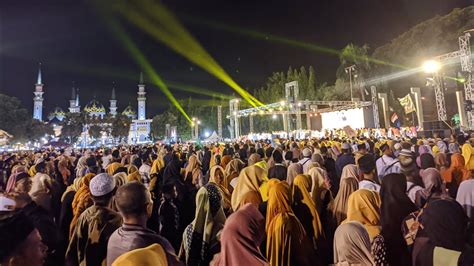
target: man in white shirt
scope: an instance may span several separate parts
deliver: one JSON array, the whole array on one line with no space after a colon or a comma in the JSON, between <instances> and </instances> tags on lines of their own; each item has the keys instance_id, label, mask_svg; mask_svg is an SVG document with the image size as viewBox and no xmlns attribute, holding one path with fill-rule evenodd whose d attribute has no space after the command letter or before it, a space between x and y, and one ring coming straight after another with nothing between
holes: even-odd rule
<instances>
[{"instance_id":1,"label":"man in white shirt","mask_svg":"<svg viewBox=\"0 0 474 266\"><path fill-rule=\"evenodd\" d=\"M391 173L399 173L400 171L399 169L400 167L397 159L393 157L393 151L388 144L384 144L380 146L380 150L382 151L383 155L376 162L376 167L378 175L379 181L381 181L384 176Z\"/></svg>"},{"instance_id":2,"label":"man in white shirt","mask_svg":"<svg viewBox=\"0 0 474 266\"><path fill-rule=\"evenodd\" d=\"M302 165L303 169L303 173L307 173L307 168L309 167L311 160L312 155L312 151L308 148L305 148L302 153L303 154L303 158L299 161L297 162Z\"/></svg>"},{"instance_id":3,"label":"man in white shirt","mask_svg":"<svg viewBox=\"0 0 474 266\"><path fill-rule=\"evenodd\" d=\"M393 153L391 149L388 144L385 143L380 146L380 149L383 154L376 162L376 168L378 173L380 174L382 170L383 167L389 165L395 160L393 157Z\"/></svg>"},{"instance_id":4,"label":"man in white shirt","mask_svg":"<svg viewBox=\"0 0 474 266\"><path fill-rule=\"evenodd\" d=\"M375 161L372 155L368 154L366 154L361 157L358 162L359 164L360 175L362 180L359 183L359 189L366 189L374 191L379 192L381 187L378 183L376 170Z\"/></svg>"}]
</instances>

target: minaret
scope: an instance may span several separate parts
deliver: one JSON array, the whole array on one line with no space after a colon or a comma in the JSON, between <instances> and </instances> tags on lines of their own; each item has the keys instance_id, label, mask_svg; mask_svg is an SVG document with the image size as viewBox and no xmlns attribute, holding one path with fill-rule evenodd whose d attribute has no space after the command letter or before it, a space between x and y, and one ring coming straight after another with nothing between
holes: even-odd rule
<instances>
[{"instance_id":1,"label":"minaret","mask_svg":"<svg viewBox=\"0 0 474 266\"><path fill-rule=\"evenodd\" d=\"M69 101L70 102L69 111L71 113L76 113L80 112L79 108L78 97L78 91L75 87L75 84L73 80L72 86L72 90L71 97Z\"/></svg>"},{"instance_id":2,"label":"minaret","mask_svg":"<svg viewBox=\"0 0 474 266\"><path fill-rule=\"evenodd\" d=\"M80 112L80 108L79 93L79 89L77 89L76 92L76 104L75 104L77 112L78 113Z\"/></svg>"},{"instance_id":3,"label":"minaret","mask_svg":"<svg viewBox=\"0 0 474 266\"><path fill-rule=\"evenodd\" d=\"M115 117L117 113L117 102L115 92L115 83L113 83L111 98L109 101L110 103L109 111L110 109L110 114Z\"/></svg>"},{"instance_id":4,"label":"minaret","mask_svg":"<svg viewBox=\"0 0 474 266\"><path fill-rule=\"evenodd\" d=\"M140 78L138 86L138 98L137 96L138 104L138 120L145 120L146 118L145 110L146 106L146 99L145 94L146 94L145 90L145 86L143 77L143 73L141 71L140 76Z\"/></svg>"},{"instance_id":5,"label":"minaret","mask_svg":"<svg viewBox=\"0 0 474 266\"><path fill-rule=\"evenodd\" d=\"M34 96L35 94L34 101L33 119L38 119L36 120L42 121L42 117L43 101L43 92L44 94L42 80L41 67L41 63L39 63L37 82L35 86Z\"/></svg>"}]
</instances>

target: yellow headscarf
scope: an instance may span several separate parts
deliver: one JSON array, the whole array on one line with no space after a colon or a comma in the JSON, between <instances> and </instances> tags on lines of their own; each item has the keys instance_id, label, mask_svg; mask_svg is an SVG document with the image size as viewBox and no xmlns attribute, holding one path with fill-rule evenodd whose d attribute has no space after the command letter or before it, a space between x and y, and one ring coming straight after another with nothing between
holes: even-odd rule
<instances>
[{"instance_id":1,"label":"yellow headscarf","mask_svg":"<svg viewBox=\"0 0 474 266\"><path fill-rule=\"evenodd\" d=\"M271 185L268 202L266 218L267 250L266 254L270 265L292 265L292 263L299 259L302 254L298 254L298 249L300 249L306 236L303 226L301 224L294 214L290 206L290 190L289 185L285 182L279 181L278 183Z\"/></svg>"},{"instance_id":2,"label":"yellow headscarf","mask_svg":"<svg viewBox=\"0 0 474 266\"><path fill-rule=\"evenodd\" d=\"M110 164L106 167L106 171L109 176L113 176L116 170L124 166L122 164L117 162L114 162Z\"/></svg>"},{"instance_id":3,"label":"yellow headscarf","mask_svg":"<svg viewBox=\"0 0 474 266\"><path fill-rule=\"evenodd\" d=\"M134 165L132 165L128 167L128 172L127 181L129 182L136 181L141 182L141 176L136 166Z\"/></svg>"},{"instance_id":4,"label":"yellow headscarf","mask_svg":"<svg viewBox=\"0 0 474 266\"><path fill-rule=\"evenodd\" d=\"M119 256L112 264L112 266L131 266L140 265L147 266L156 265L167 266L168 264L166 254L163 248L158 244L153 244L149 246L144 248L135 249L131 251L125 253Z\"/></svg>"},{"instance_id":5,"label":"yellow headscarf","mask_svg":"<svg viewBox=\"0 0 474 266\"><path fill-rule=\"evenodd\" d=\"M94 173L88 173L81 178L81 182L80 186L75 195L72 204L73 214L73 218L70 225L70 236L73 234L75 227L80 215L89 207L92 206L93 203L89 187L90 182L95 175Z\"/></svg>"},{"instance_id":6,"label":"yellow headscarf","mask_svg":"<svg viewBox=\"0 0 474 266\"><path fill-rule=\"evenodd\" d=\"M210 169L210 177L209 181L210 183L214 183L219 189L222 195L223 203L223 209L227 209L231 208L231 195L227 188L226 188L224 183L225 181L224 173L224 169L220 166L216 165ZM220 171L222 175L217 175L218 171Z\"/></svg>"},{"instance_id":7,"label":"yellow headscarf","mask_svg":"<svg viewBox=\"0 0 474 266\"><path fill-rule=\"evenodd\" d=\"M313 200L311 197L310 192L312 185L312 181L310 175L305 175L299 174L301 175L297 175L293 183L292 190L293 206L302 205L306 206L306 208L310 211L312 218L312 223L314 235L314 239L317 240L319 236L323 234L322 227L318 212L316 208ZM298 216L298 213L295 214Z\"/></svg>"},{"instance_id":8,"label":"yellow headscarf","mask_svg":"<svg viewBox=\"0 0 474 266\"><path fill-rule=\"evenodd\" d=\"M153 163L151 167L150 174L151 175L159 173L164 167L164 160L161 158L157 158Z\"/></svg>"},{"instance_id":9,"label":"yellow headscarf","mask_svg":"<svg viewBox=\"0 0 474 266\"><path fill-rule=\"evenodd\" d=\"M254 165L243 169L238 177L237 184L232 194L231 202L233 211L236 211L244 194L251 190L260 192L263 200L267 198L267 195L263 195L260 190L260 186L265 182L266 176L265 170L258 166Z\"/></svg>"},{"instance_id":10,"label":"yellow headscarf","mask_svg":"<svg viewBox=\"0 0 474 266\"><path fill-rule=\"evenodd\" d=\"M360 189L350 194L348 201L348 206L347 217L346 221L357 221L363 224L367 231L371 240L371 241L381 232L380 215L381 200L379 195L377 192L365 189Z\"/></svg>"}]
</instances>

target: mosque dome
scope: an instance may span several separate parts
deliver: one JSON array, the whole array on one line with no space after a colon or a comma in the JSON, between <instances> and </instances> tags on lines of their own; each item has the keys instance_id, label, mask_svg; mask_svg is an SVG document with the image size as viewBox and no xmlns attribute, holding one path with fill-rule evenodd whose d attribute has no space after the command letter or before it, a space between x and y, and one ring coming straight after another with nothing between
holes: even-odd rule
<instances>
[{"instance_id":1,"label":"mosque dome","mask_svg":"<svg viewBox=\"0 0 474 266\"><path fill-rule=\"evenodd\" d=\"M136 117L136 113L132 106L130 104L123 110L122 115L124 115L130 118L134 119Z\"/></svg>"},{"instance_id":2,"label":"mosque dome","mask_svg":"<svg viewBox=\"0 0 474 266\"><path fill-rule=\"evenodd\" d=\"M94 99L86 105L83 110L84 110L84 112L92 114L105 114L106 110L104 106L99 102L96 100Z\"/></svg>"},{"instance_id":3,"label":"mosque dome","mask_svg":"<svg viewBox=\"0 0 474 266\"><path fill-rule=\"evenodd\" d=\"M62 121L64 119L65 115L65 113L62 108L58 107L55 107L53 111L48 115L49 120L53 120L55 118L60 121Z\"/></svg>"}]
</instances>

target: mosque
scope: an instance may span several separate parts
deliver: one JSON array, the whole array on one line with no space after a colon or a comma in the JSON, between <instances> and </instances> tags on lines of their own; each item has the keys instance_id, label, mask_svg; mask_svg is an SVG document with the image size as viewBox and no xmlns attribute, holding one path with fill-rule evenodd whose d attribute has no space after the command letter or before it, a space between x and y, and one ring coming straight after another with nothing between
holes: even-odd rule
<instances>
[{"instance_id":1,"label":"mosque","mask_svg":"<svg viewBox=\"0 0 474 266\"><path fill-rule=\"evenodd\" d=\"M127 143L132 144L144 143L150 141L151 119L146 119L146 95L144 79L141 72L138 87L137 97L138 105L138 114L130 104L120 113L126 116L132 120ZM69 101L68 113L81 113L99 121L103 119L107 115L114 117L118 114L117 100L115 93L115 88L112 88L108 111L104 105L94 98L81 109L79 95L79 91L73 84L71 97ZM37 81L35 85L34 97L33 118L43 122L43 102L44 86L42 79L41 66L39 67ZM61 107L56 107L48 114L46 123L58 124L65 119L66 113ZM88 135L87 131L88 125L86 125L82 136Z\"/></svg>"}]
</instances>

